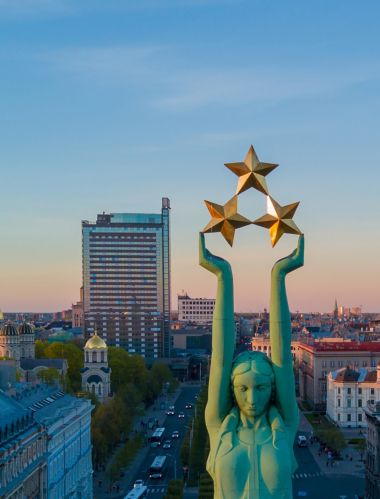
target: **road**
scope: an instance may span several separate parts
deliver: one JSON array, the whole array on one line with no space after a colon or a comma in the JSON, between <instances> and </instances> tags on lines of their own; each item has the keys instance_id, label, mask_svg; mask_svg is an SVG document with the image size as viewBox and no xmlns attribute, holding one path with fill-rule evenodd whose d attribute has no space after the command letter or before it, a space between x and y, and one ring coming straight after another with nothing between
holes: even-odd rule
<instances>
[{"instance_id":1,"label":"road","mask_svg":"<svg viewBox=\"0 0 380 499\"><path fill-rule=\"evenodd\" d=\"M166 428L164 440L170 438L173 446L169 449L163 449L162 447L154 448L150 448L146 458L134 476L131 483L138 479L142 479L148 487L148 497L163 499L165 494L168 482L176 477L181 479L183 475L180 457L180 449L183 437L186 431L186 427L190 425L194 409L195 397L199 390L199 386L184 386L175 404L175 415L166 416L163 422L161 420L159 425ZM168 458L168 466L166 474L163 479L149 479L149 468L156 455L166 455ZM171 439L171 434L174 430L178 430L180 434L179 439ZM193 410L184 409L187 402L193 404ZM186 415L183 419L178 417L178 412L182 412Z\"/></svg>"},{"instance_id":2,"label":"road","mask_svg":"<svg viewBox=\"0 0 380 499\"><path fill-rule=\"evenodd\" d=\"M190 425L194 410L185 410L185 404L189 402L194 406L195 396L199 390L199 386L184 386L175 404L175 416L165 416L164 421L160 421L160 425L166 428L165 438L170 438L172 432L177 429L180 433L180 439L172 439L172 447L166 450L161 448L150 448L144 461L133 477L131 484L138 479L142 479L148 487L148 497L155 499L162 499L165 494L168 482L176 477L182 479L182 470L180 458L180 449L183 437L186 431L186 427ZM301 448L295 447L295 454L299 466L293 476L293 498L297 499L301 497L308 499L356 499L356 495L364 494L364 479L349 475L325 475L314 459L308 448ZM149 467L157 455L166 455L169 461L166 476L162 479L149 479ZM184 419L178 419L178 412L182 412L186 415Z\"/></svg>"},{"instance_id":3,"label":"road","mask_svg":"<svg viewBox=\"0 0 380 499\"><path fill-rule=\"evenodd\" d=\"M301 448L295 447L295 454L299 466L293 476L293 498L305 497L307 499L355 499L357 495L364 494L364 476L362 480L358 476L346 475L325 475L314 459L308 448Z\"/></svg>"}]
</instances>

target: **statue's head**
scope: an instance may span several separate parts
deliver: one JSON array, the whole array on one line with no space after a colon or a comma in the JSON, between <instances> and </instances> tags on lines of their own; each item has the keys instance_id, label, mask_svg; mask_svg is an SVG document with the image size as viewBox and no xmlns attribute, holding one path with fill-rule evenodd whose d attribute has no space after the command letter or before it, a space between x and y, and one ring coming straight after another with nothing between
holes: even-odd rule
<instances>
[{"instance_id":1,"label":"statue's head","mask_svg":"<svg viewBox=\"0 0 380 499\"><path fill-rule=\"evenodd\" d=\"M234 397L237 405L242 413L249 418L260 416L265 413L274 397L274 388L275 380L272 362L264 353L255 351L245 351L238 355L233 362L231 373L231 384Z\"/></svg>"}]
</instances>

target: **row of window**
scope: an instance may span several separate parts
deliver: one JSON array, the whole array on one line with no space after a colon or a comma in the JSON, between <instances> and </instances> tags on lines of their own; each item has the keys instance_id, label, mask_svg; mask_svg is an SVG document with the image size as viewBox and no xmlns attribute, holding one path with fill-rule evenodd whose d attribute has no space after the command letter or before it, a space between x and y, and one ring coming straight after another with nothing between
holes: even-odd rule
<instances>
[{"instance_id":1,"label":"row of window","mask_svg":"<svg viewBox=\"0 0 380 499\"><path fill-rule=\"evenodd\" d=\"M350 398L346 399L346 406L347 408L351 408L352 406L352 400L353 399ZM362 399L358 399L357 401L357 405L359 408L363 407L363 403ZM337 402L338 407L343 407L343 404L341 404L341 399L339 398L338 397ZM374 404L376 400L372 399L368 401L370 404Z\"/></svg>"},{"instance_id":2,"label":"row of window","mask_svg":"<svg viewBox=\"0 0 380 499\"><path fill-rule=\"evenodd\" d=\"M346 413L346 422L353 422L352 416L349 412L347 415ZM363 415L360 413L358 413L357 416L357 420L358 422L362 422L363 420ZM344 420L341 414L339 412L337 415L337 419L340 423L340 421L344 422Z\"/></svg>"},{"instance_id":3,"label":"row of window","mask_svg":"<svg viewBox=\"0 0 380 499\"><path fill-rule=\"evenodd\" d=\"M357 361L351 362L353 361L346 361L344 360L334 361L333 360L329 362L329 367L341 367L346 366L350 364L356 366L354 367L358 367L360 366L360 362L356 360ZM371 367L376 367L377 363L376 359L371 359ZM368 361L363 359L362 363L362 367L368 367ZM327 367L328 362L326 361L322 361L322 367Z\"/></svg>"},{"instance_id":4,"label":"row of window","mask_svg":"<svg viewBox=\"0 0 380 499\"><path fill-rule=\"evenodd\" d=\"M347 395L351 395L352 393L352 388L350 387L345 388ZM339 387L338 387L337 391L340 396L341 392L342 394L344 389ZM373 395L375 395L375 389L373 388L370 389L370 394ZM362 388L360 387L358 387L358 394L361 395L362 393ZM354 389L355 391L355 388Z\"/></svg>"}]
</instances>

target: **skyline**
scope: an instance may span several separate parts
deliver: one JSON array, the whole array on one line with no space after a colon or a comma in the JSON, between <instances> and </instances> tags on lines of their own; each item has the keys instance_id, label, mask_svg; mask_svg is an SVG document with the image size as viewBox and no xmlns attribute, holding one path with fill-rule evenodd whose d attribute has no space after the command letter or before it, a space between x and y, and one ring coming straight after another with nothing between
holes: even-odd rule
<instances>
[{"instance_id":1,"label":"skyline","mask_svg":"<svg viewBox=\"0 0 380 499\"><path fill-rule=\"evenodd\" d=\"M223 163L242 161L252 143L261 161L280 164L266 179L272 196L282 205L301 201L293 220L305 234L305 267L287 283L291 311L332 311L335 300L346 306L363 306L364 312L380 312L378 286L380 279L380 224L376 199L379 181L379 124L380 106L377 22L380 6L370 1L331 6L326 0L312 6L291 0L284 5L228 0L187 0L178 7L173 0L129 2L127 6L118 2L46 0L0 0L0 142L3 166L0 226L2 242L0 309L4 311L56 311L66 309L79 299L81 280L81 220L95 220L98 213L159 213L162 196L171 200L172 309L176 309L176 295L185 289L191 297L215 297L215 282L197 263L198 232L210 221L204 199L223 205L235 194L236 177ZM296 247L298 237L285 234L272 250L268 230L246 226L237 231L232 251L219 234L206 234L208 249L230 260L234 271L236 311L258 311L268 307L271 265ZM266 212L265 196L251 189L239 196L239 213L253 220Z\"/></svg>"}]
</instances>

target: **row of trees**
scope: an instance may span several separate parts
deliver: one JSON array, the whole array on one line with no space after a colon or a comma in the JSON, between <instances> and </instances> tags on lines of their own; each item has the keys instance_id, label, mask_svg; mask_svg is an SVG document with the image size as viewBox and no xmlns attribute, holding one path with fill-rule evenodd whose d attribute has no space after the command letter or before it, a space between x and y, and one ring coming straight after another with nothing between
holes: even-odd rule
<instances>
[{"instance_id":1,"label":"row of trees","mask_svg":"<svg viewBox=\"0 0 380 499\"><path fill-rule=\"evenodd\" d=\"M123 349L115 347L108 347L108 363L111 370L111 388L113 396L109 401L103 404L99 404L95 396L91 395L95 408L92 417L92 432L93 458L95 466L103 464L119 443L126 441L135 417L143 415L145 406L150 405L161 392L164 384L168 384L169 389L175 389L177 383L168 367L161 363L155 363L152 368L148 369L143 358L138 355L130 355ZM66 390L76 393L81 391L81 369L84 363L83 344L74 341L65 343L59 342L49 343L45 341L37 340L35 346L36 358L62 358L67 359L68 365L67 375L63 381ZM52 368L40 372L40 377L45 381L49 382L59 378L58 372Z\"/></svg>"},{"instance_id":2,"label":"row of trees","mask_svg":"<svg viewBox=\"0 0 380 499\"><path fill-rule=\"evenodd\" d=\"M199 394L195 409L195 413L191 429L188 433L183 441L181 448L181 458L183 466L187 466L189 469L188 484L191 486L199 485L199 499L212 499L214 494L213 486L213 482L206 470L206 463L209 452L209 440L204 417L207 400L207 386L204 386Z\"/></svg>"}]
</instances>

